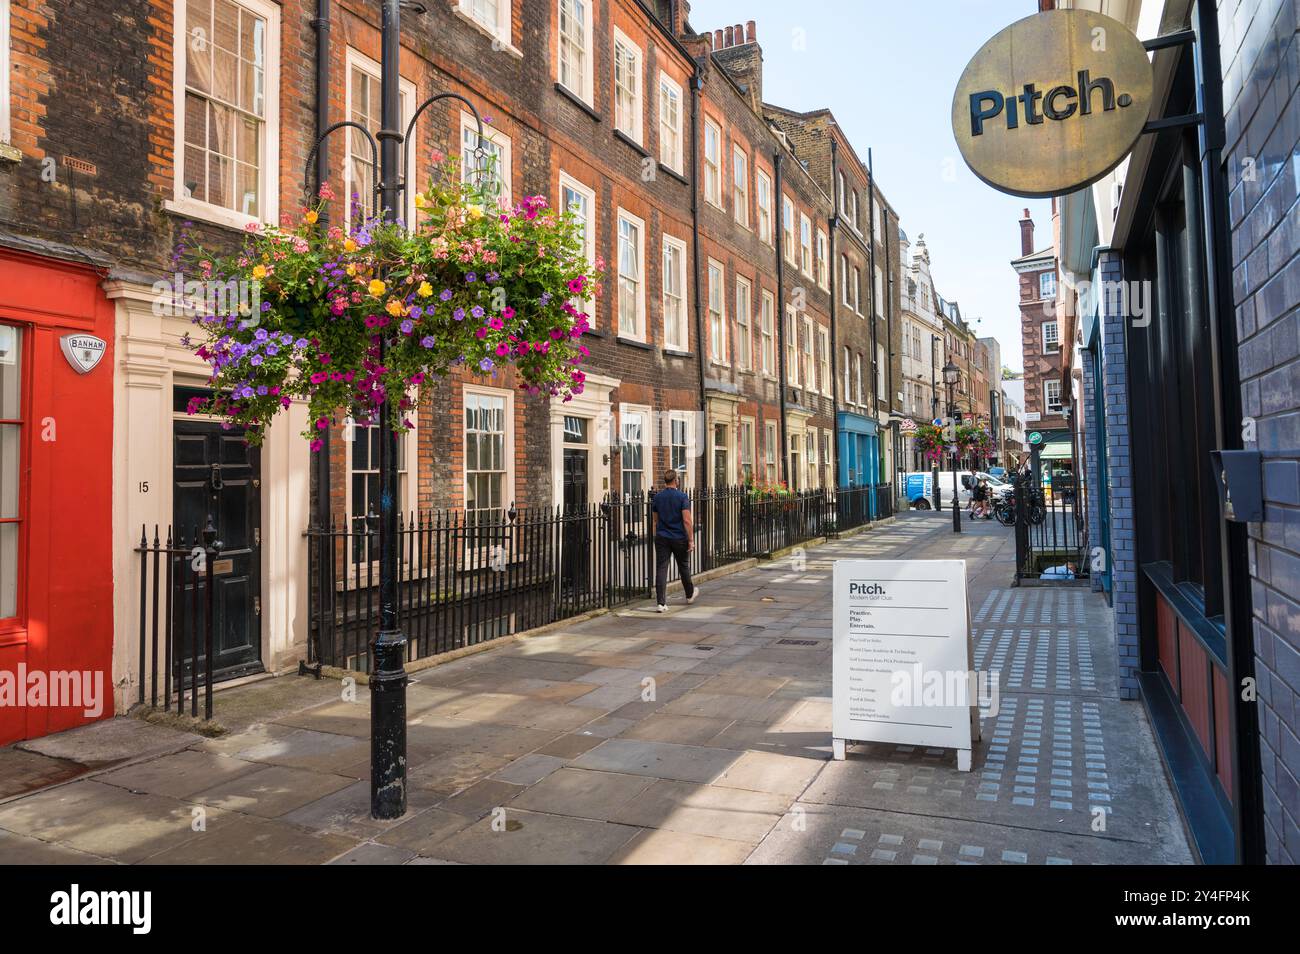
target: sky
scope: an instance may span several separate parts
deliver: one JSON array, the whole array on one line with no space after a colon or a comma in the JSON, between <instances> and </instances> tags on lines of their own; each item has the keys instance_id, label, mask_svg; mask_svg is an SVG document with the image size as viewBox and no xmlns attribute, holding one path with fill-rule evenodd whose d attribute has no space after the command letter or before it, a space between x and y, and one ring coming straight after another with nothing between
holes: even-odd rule
<instances>
[{"instance_id":1,"label":"sky","mask_svg":"<svg viewBox=\"0 0 1300 954\"><path fill-rule=\"evenodd\" d=\"M1036 11L1034 0L798 0L691 0L690 25L699 33L753 20L764 58L763 100L799 111L829 107L864 162L871 148L875 176L912 243L924 233L938 294L957 302L979 336L999 339L1004 366L1021 369L1020 322L1016 276L1008 262L1020 255L1019 221L1027 207L1036 222L1036 247L1050 245L1050 206L1047 200L1029 200L999 193L976 178L961 160L951 129L951 99L962 70L984 42L1007 25Z\"/></svg>"}]
</instances>

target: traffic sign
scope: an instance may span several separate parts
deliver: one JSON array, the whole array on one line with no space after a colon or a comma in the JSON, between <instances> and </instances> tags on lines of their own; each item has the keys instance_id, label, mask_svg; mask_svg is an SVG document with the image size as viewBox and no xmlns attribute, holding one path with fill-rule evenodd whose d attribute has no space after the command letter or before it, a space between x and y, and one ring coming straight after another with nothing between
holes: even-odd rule
<instances>
[{"instance_id":1,"label":"traffic sign","mask_svg":"<svg viewBox=\"0 0 1300 954\"><path fill-rule=\"evenodd\" d=\"M1043 439L1040 432L1035 431L1030 433L1028 436L1028 442L1032 445L1036 445L1041 443Z\"/></svg>"}]
</instances>

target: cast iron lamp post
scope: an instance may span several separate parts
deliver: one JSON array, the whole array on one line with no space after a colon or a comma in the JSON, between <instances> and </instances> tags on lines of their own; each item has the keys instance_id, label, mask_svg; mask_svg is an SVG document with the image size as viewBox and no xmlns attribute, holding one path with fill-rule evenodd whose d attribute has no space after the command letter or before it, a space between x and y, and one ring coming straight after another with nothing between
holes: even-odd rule
<instances>
[{"instance_id":1,"label":"cast iron lamp post","mask_svg":"<svg viewBox=\"0 0 1300 954\"><path fill-rule=\"evenodd\" d=\"M956 534L961 532L961 521L959 503L957 468L957 455L955 447L955 424L956 407L954 399L954 389L960 377L960 369L949 360L942 369L942 373L948 396L948 418L954 429L954 448L951 452L951 458L953 470L953 500L952 504L953 524L953 530Z\"/></svg>"},{"instance_id":2,"label":"cast iron lamp post","mask_svg":"<svg viewBox=\"0 0 1300 954\"><path fill-rule=\"evenodd\" d=\"M398 436L391 426L392 401L402 396L386 394L380 413L379 465L380 503L379 630L371 644L371 669L369 680L371 707L371 817L378 819L399 819L407 810L406 674L403 666L407 642L397 620L400 543L398 532ZM426 100L414 112L403 134L399 88L400 10L403 0L382 0L381 127L373 137L361 124L345 120L323 130L306 161L308 177L318 148L328 135L341 128L355 128L368 139L372 157L378 152L378 181L372 185L383 222L394 223L407 183L401 178L417 118L428 106L443 99L456 99L468 106L478 125L475 170L485 151L482 122L471 102L456 93L441 93ZM380 364L384 361L387 344L381 340ZM408 4L414 12L425 12L420 4Z\"/></svg>"},{"instance_id":3,"label":"cast iron lamp post","mask_svg":"<svg viewBox=\"0 0 1300 954\"><path fill-rule=\"evenodd\" d=\"M930 356L931 370L931 416L932 420L939 418L938 411L937 385L935 378L936 363L935 358L935 346L941 339L939 335L931 334L931 352ZM939 463L936 461L932 469L932 483L933 505L935 512L939 511L941 507L941 489L939 485Z\"/></svg>"}]
</instances>

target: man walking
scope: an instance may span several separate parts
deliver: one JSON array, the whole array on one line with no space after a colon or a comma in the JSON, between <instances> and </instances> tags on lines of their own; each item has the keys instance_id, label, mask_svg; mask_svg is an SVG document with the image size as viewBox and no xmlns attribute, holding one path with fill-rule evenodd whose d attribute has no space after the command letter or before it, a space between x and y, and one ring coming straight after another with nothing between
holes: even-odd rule
<instances>
[{"instance_id":1,"label":"man walking","mask_svg":"<svg viewBox=\"0 0 1300 954\"><path fill-rule=\"evenodd\" d=\"M677 487L677 472L670 468L663 476L664 487L651 500L656 559L656 583L657 611L662 613L667 611L666 589L670 560L675 559L688 604L693 603L698 592L690 577L689 555L693 548L692 520L690 498Z\"/></svg>"}]
</instances>

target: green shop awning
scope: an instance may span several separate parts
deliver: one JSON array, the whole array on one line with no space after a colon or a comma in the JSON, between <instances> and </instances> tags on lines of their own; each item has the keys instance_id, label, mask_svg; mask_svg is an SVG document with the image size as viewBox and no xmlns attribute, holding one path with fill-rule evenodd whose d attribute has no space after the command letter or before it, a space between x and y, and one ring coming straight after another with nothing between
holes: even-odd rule
<instances>
[{"instance_id":1,"label":"green shop awning","mask_svg":"<svg viewBox=\"0 0 1300 954\"><path fill-rule=\"evenodd\" d=\"M1040 460L1068 460L1072 458L1071 445L1070 441L1055 441L1044 445L1043 449L1040 453Z\"/></svg>"}]
</instances>

